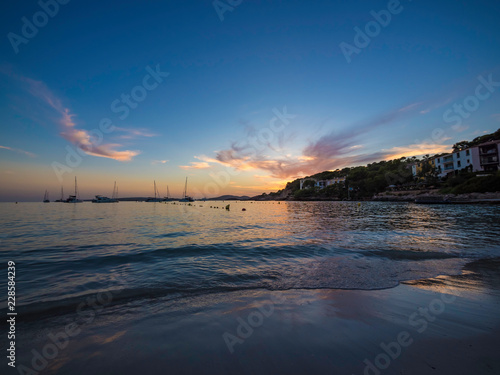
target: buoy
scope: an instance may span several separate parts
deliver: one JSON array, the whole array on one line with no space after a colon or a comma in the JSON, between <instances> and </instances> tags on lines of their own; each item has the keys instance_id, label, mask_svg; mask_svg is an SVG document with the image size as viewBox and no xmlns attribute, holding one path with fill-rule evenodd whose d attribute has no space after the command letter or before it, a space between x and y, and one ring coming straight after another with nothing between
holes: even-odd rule
<instances>
[{"instance_id":1,"label":"buoy","mask_svg":"<svg viewBox=\"0 0 500 375\"><path fill-rule=\"evenodd\" d=\"M229 204L225 206L225 209L229 211L230 209L230 204Z\"/></svg>"}]
</instances>

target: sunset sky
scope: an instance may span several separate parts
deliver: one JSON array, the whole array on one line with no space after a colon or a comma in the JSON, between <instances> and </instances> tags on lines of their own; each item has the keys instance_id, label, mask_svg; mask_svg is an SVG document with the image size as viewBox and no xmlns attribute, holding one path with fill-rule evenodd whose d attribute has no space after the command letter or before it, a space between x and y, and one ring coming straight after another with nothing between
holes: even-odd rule
<instances>
[{"instance_id":1,"label":"sunset sky","mask_svg":"<svg viewBox=\"0 0 500 375\"><path fill-rule=\"evenodd\" d=\"M500 3L491 0L473 1L285 1L220 0L99 2L26 0L4 4L0 18L2 41L0 45L0 201L40 201L47 189L51 200L59 198L61 186L69 193L76 175L82 199L98 194L110 195L116 180L121 196L151 196L155 179L162 195L181 195L185 178L189 176L189 194L199 197L226 194L253 195L276 190L295 178L323 171L397 157L449 151L451 144L497 130L500 125Z\"/></svg>"}]
</instances>

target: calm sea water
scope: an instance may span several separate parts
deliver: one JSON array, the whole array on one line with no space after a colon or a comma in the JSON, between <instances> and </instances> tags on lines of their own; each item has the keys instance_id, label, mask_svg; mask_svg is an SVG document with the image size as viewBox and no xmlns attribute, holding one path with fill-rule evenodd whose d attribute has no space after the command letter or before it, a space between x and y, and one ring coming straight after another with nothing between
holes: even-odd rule
<instances>
[{"instance_id":1,"label":"calm sea water","mask_svg":"<svg viewBox=\"0 0 500 375\"><path fill-rule=\"evenodd\" d=\"M425 205L366 202L270 202L195 202L191 205L167 203L121 202L117 204L0 203L0 257L3 264L10 260L16 262L17 304L25 319L43 314L58 314L71 309L84 298L105 291L119 291L113 302L125 310L128 302L135 301L180 298L187 295L206 295L217 292L262 288L277 290L297 288L324 288L375 289L396 286L400 281L435 276L439 274L459 274L463 265L474 259L500 257L500 206L448 205ZM6 290L6 276L0 279L0 289ZM7 307L2 298L1 311ZM222 208L230 203L230 212Z\"/></svg>"}]
</instances>

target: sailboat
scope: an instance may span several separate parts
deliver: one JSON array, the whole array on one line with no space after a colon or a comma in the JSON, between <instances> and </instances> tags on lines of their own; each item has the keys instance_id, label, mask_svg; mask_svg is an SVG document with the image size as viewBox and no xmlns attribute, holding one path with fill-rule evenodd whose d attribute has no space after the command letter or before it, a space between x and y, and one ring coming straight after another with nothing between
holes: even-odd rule
<instances>
[{"instance_id":1,"label":"sailboat","mask_svg":"<svg viewBox=\"0 0 500 375\"><path fill-rule=\"evenodd\" d=\"M43 198L43 203L48 203L50 202L48 192L49 191L45 190L44 199Z\"/></svg>"},{"instance_id":2,"label":"sailboat","mask_svg":"<svg viewBox=\"0 0 500 375\"><path fill-rule=\"evenodd\" d=\"M173 201L175 199L171 198L170 197L169 188L167 184L167 196L162 200L165 202L169 201Z\"/></svg>"},{"instance_id":3,"label":"sailboat","mask_svg":"<svg viewBox=\"0 0 500 375\"><path fill-rule=\"evenodd\" d=\"M178 201L181 202L194 202L194 200L193 198L188 196L187 193L187 178L186 176L185 188L183 198Z\"/></svg>"},{"instance_id":4,"label":"sailboat","mask_svg":"<svg viewBox=\"0 0 500 375\"><path fill-rule=\"evenodd\" d=\"M156 185L156 183L154 180L154 198L151 197L146 199L146 202L159 202L163 201L162 197L161 199Z\"/></svg>"},{"instance_id":5,"label":"sailboat","mask_svg":"<svg viewBox=\"0 0 500 375\"><path fill-rule=\"evenodd\" d=\"M114 183L114 187L113 191L112 198L106 197L101 195L97 195L96 194L95 199L92 200L92 203L117 203L119 202L117 197L118 195L118 189L116 185L116 180Z\"/></svg>"},{"instance_id":6,"label":"sailboat","mask_svg":"<svg viewBox=\"0 0 500 375\"><path fill-rule=\"evenodd\" d=\"M63 187L61 187L61 195L60 199L54 201L57 202L64 202L64 198L63 198L64 196L63 191Z\"/></svg>"},{"instance_id":7,"label":"sailboat","mask_svg":"<svg viewBox=\"0 0 500 375\"><path fill-rule=\"evenodd\" d=\"M68 199L63 202L67 203L82 203L83 201L78 198L77 181L76 175L75 177L75 194L73 195L69 195Z\"/></svg>"}]
</instances>

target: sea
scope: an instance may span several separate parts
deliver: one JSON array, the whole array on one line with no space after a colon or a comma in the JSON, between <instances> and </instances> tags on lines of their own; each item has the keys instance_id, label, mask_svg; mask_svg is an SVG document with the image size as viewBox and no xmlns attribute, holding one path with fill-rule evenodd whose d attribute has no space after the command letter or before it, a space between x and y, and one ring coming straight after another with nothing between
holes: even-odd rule
<instances>
[{"instance_id":1,"label":"sea","mask_svg":"<svg viewBox=\"0 0 500 375\"><path fill-rule=\"evenodd\" d=\"M0 278L0 291L7 288L7 262L15 262L16 307L26 321L73 312L80 302L101 293L103 299L110 298L118 314L126 314L130 304L181 299L187 296L199 296L253 289L278 290L303 289L383 289L397 286L401 281L460 274L465 264L476 260L500 257L500 206L468 205L421 205L409 203L369 202L309 202L199 201L191 203L122 202L108 204L78 203L0 203L0 259L6 274ZM6 295L1 297L0 314L7 311Z\"/></svg>"}]
</instances>

